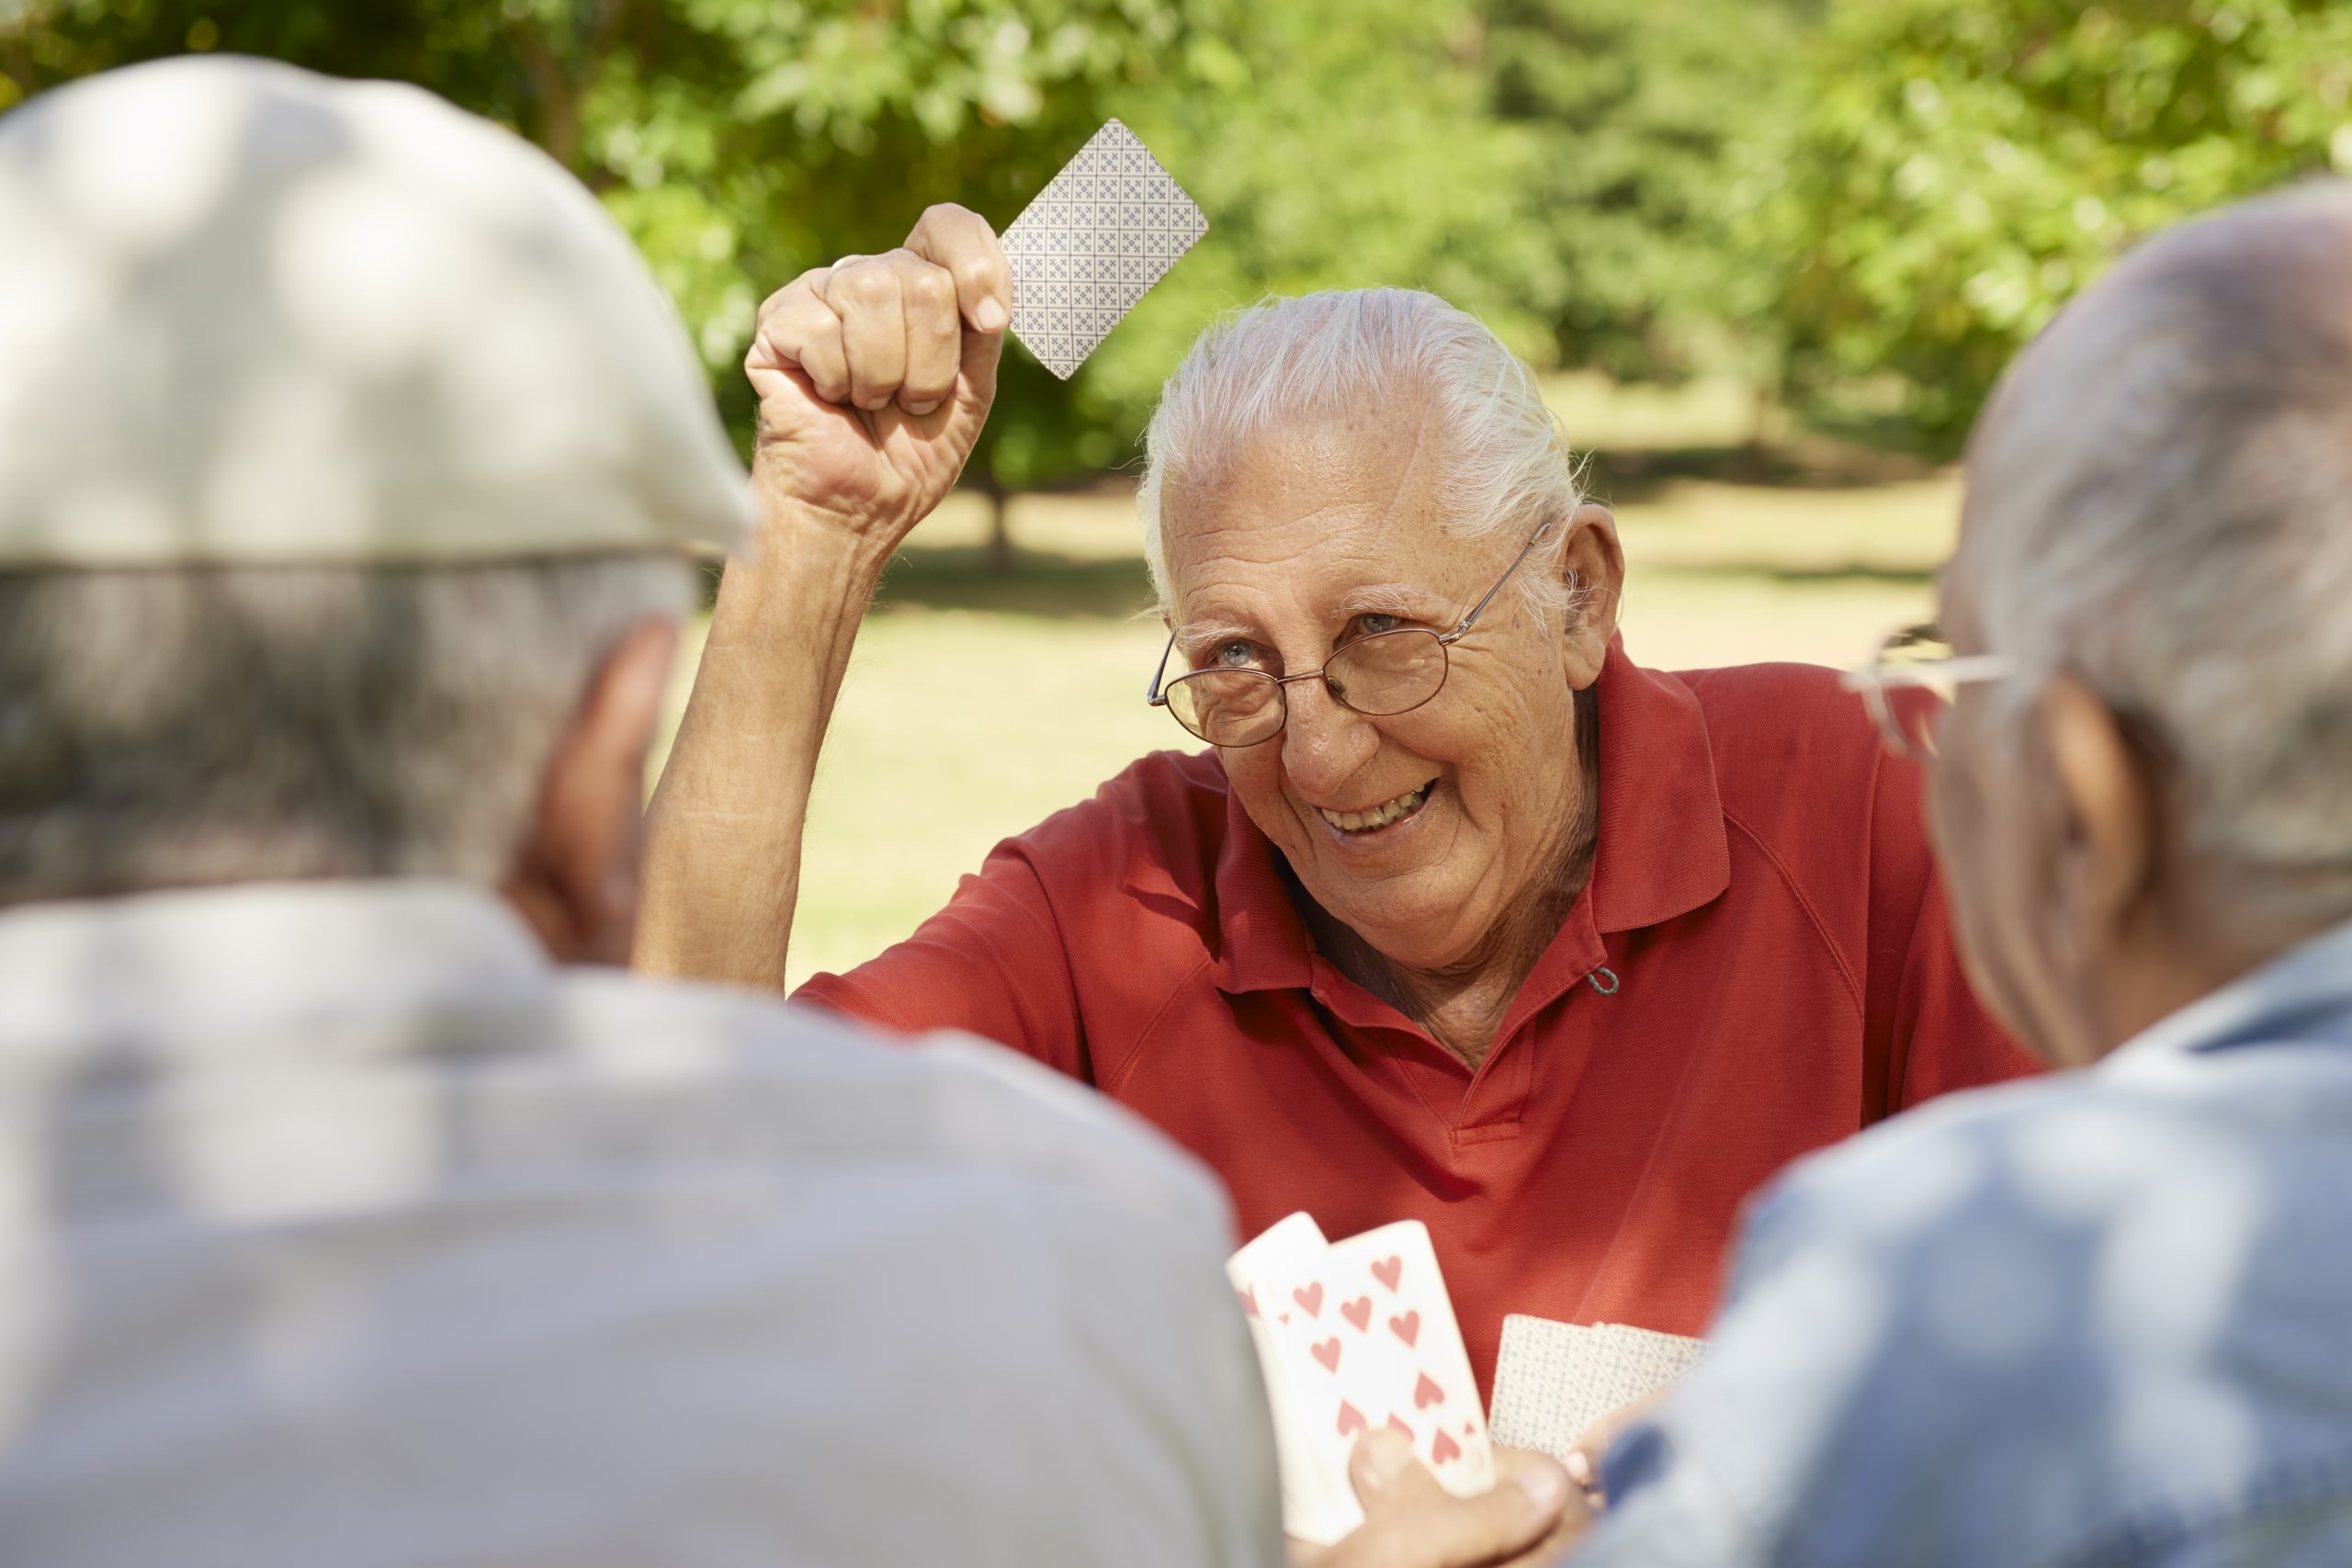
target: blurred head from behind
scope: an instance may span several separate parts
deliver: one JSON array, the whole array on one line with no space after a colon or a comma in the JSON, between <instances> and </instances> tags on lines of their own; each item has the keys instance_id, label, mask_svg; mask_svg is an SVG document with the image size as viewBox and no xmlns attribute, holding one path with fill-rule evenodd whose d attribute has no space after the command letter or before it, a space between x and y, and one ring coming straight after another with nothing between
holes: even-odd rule
<instances>
[{"instance_id":1,"label":"blurred head from behind","mask_svg":"<svg viewBox=\"0 0 2352 1568\"><path fill-rule=\"evenodd\" d=\"M684 337L630 246L577 183L518 139L409 87L334 82L259 62L208 58L132 68L56 91L0 119L0 905L271 880L435 876L501 888L561 959L622 959L632 922L642 773L699 554L731 544L744 520L741 478Z\"/></svg>"},{"instance_id":2,"label":"blurred head from behind","mask_svg":"<svg viewBox=\"0 0 2352 1568\"><path fill-rule=\"evenodd\" d=\"M1422 970L1476 965L1513 919L1577 875L1575 862L1590 852L1593 805L1581 781L1592 735L1578 730L1613 631L1622 562L1610 513L1583 501L1568 448L1529 370L1479 321L1428 293L1374 288L1272 300L1239 313L1204 336L1169 381L1150 429L1143 502L1148 559L1175 639L1168 671L1257 671L1282 677L1329 669L1328 679L1285 683L1280 732L1219 751L1236 795L1318 906L1389 962ZM1368 640L1402 628L1449 634L1508 571L1510 579L1460 642L1414 656L1430 666L1396 713L1374 650L1410 644Z\"/></svg>"},{"instance_id":3,"label":"blurred head from behind","mask_svg":"<svg viewBox=\"0 0 2352 1568\"><path fill-rule=\"evenodd\" d=\"M2016 673L1964 691L1943 728L1933 787L1937 833L1962 941L1981 991L2018 1033L2062 1066L2089 1062L2172 1010L2352 914L2352 189L2331 184L2245 205L2148 243L2062 315L2014 365L1973 435L1961 543L1942 585L1942 616L1959 652L2005 655Z\"/></svg>"}]
</instances>

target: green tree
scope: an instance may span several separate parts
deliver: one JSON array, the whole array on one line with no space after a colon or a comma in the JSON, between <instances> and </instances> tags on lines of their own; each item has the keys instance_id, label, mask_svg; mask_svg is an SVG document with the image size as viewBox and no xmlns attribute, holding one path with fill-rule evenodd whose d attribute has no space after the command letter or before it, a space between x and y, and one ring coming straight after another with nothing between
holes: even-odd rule
<instances>
[{"instance_id":1,"label":"green tree","mask_svg":"<svg viewBox=\"0 0 2352 1568\"><path fill-rule=\"evenodd\" d=\"M2109 6L2062 0L1845 0L1821 36L1811 73L1812 110L1790 164L1790 190L1772 221L1790 265L1781 292L1790 389L1818 408L1886 414L1946 450L1965 430L2002 367L2057 309L2140 237L2185 215L2330 167L2352 168L2352 8L2330 0L2145 0Z\"/></svg>"},{"instance_id":2,"label":"green tree","mask_svg":"<svg viewBox=\"0 0 2352 1568\"><path fill-rule=\"evenodd\" d=\"M889 249L927 203L957 200L1003 228L1104 119L1154 91L1184 92L1238 73L1224 39L1238 28L1238 0L907 0L903 3L778 5L773 0L673 0L673 9L703 38L720 44L731 68L718 92L700 83L712 118L682 90L677 74L643 74L627 59L609 71L592 107L590 148L628 187L607 197L703 332L714 367L732 364L751 327L758 294L836 254ZM1001 503L1006 493L1112 462L1120 411L1051 376L1018 349L1009 349L996 411L967 479L997 501L999 562L1009 553ZM739 414L749 408L731 377L720 382Z\"/></svg>"},{"instance_id":3,"label":"green tree","mask_svg":"<svg viewBox=\"0 0 2352 1568\"><path fill-rule=\"evenodd\" d=\"M113 66L188 51L224 50L277 58L334 73L408 79L518 129L582 176L637 239L695 336L733 425L747 432L751 405L736 370L763 292L839 254L888 249L926 203L957 199L1004 225L1111 112L1146 90L1234 85L1245 73L1227 39L1239 29L1238 0L0 0L0 107L43 86ZM969 472L993 495L1114 460L1121 408L1054 379L1016 350L1010 354L997 415Z\"/></svg>"},{"instance_id":4,"label":"green tree","mask_svg":"<svg viewBox=\"0 0 2352 1568\"><path fill-rule=\"evenodd\" d=\"M1694 368L1721 368L1745 353L1750 363L1768 336L1754 330L1772 304L1772 276L1747 254L1742 226L1781 175L1779 160L1802 112L1801 61L1805 29L1819 6L1807 0L1488 0L1484 50L1497 113L1532 137L1525 192L1542 253L1533 306L1549 318L1563 362L1629 379L1674 378Z\"/></svg>"}]
</instances>

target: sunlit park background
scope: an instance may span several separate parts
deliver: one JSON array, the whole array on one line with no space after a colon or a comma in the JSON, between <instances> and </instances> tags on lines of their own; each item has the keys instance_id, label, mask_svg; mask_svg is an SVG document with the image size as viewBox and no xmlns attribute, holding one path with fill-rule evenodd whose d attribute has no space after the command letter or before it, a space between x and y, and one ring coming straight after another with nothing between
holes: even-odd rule
<instances>
[{"instance_id":1,"label":"sunlit park background","mask_svg":"<svg viewBox=\"0 0 2352 1568\"><path fill-rule=\"evenodd\" d=\"M1635 658L1669 668L1777 658L1854 663L1881 629L1923 610L1957 507L1950 460L1999 367L2063 303L2147 231L2226 198L2352 164L2352 6L2336 0L0 0L0 111L48 85L115 64L183 51L241 51L347 75L411 79L512 126L583 177L643 248L704 355L731 428L748 445L750 407L736 370L761 296L832 254L888 248L927 201L959 200L1002 226L1106 117L1125 119L1207 211L1210 234L1067 386L1012 350L997 417L958 496L915 536L871 616L835 722L810 829L794 971L850 964L908 931L1000 838L1080 797L1138 752L1185 739L1140 699L1161 636L1148 614L1127 479L1157 386L1205 321L1265 292L1381 283L1430 288L1480 314L1541 370L1599 494L1618 505L1631 568L1623 622Z\"/></svg>"}]
</instances>

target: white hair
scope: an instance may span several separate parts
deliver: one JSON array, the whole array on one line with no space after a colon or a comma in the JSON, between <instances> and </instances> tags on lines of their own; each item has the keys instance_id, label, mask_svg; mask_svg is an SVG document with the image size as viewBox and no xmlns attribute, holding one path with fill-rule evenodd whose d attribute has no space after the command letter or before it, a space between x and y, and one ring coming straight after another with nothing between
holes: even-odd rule
<instances>
[{"instance_id":1,"label":"white hair","mask_svg":"<svg viewBox=\"0 0 2352 1568\"><path fill-rule=\"evenodd\" d=\"M1148 566L1163 611L1173 607L1162 533L1162 501L1170 484L1213 483L1254 438L1280 421L1312 421L1341 410L1403 397L1425 401L1441 415L1448 466L1442 493L1449 531L1464 538L1532 530L1545 519L1567 520L1583 500L1577 468L1563 433L1530 370L1477 319L1428 292L1373 288L1270 299L1229 314L1204 333L1167 382L1147 434L1148 463L1138 493ZM1565 608L1569 590L1536 559L1516 580L1546 609ZM1563 527L1546 544L1555 553L1567 533Z\"/></svg>"},{"instance_id":2,"label":"white hair","mask_svg":"<svg viewBox=\"0 0 2352 1568\"><path fill-rule=\"evenodd\" d=\"M640 620L681 615L692 604L693 570L674 556L625 554L500 563L408 568L263 566L0 571L0 904L255 880L424 875L493 884L513 869L556 746L604 662Z\"/></svg>"},{"instance_id":3,"label":"white hair","mask_svg":"<svg viewBox=\"0 0 2352 1568\"><path fill-rule=\"evenodd\" d=\"M2177 766L2187 842L2269 912L2292 919L2352 911L2352 312L2342 281L2352 270L2352 186L2331 185L2256 203L2153 243L2024 357L1996 400L1970 454L1971 512L1984 520L1965 554L1988 645L2024 664L2008 701L2021 705L2050 671L2072 670Z\"/></svg>"}]
</instances>

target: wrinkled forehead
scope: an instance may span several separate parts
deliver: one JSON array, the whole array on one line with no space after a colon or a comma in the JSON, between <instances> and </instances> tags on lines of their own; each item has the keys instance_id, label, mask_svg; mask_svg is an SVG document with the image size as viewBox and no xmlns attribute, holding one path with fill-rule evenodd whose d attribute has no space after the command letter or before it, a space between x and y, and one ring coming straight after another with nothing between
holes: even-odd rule
<instances>
[{"instance_id":1,"label":"wrinkled forehead","mask_svg":"<svg viewBox=\"0 0 2352 1568\"><path fill-rule=\"evenodd\" d=\"M1449 466L1438 416L1401 398L1385 404L1272 423L1231 450L1211 454L1168 477L1160 500L1162 543L1179 615L1191 616L1191 602L1203 596L1261 587L1273 575L1329 589L1391 580L1446 588L1467 550L1448 531Z\"/></svg>"}]
</instances>

